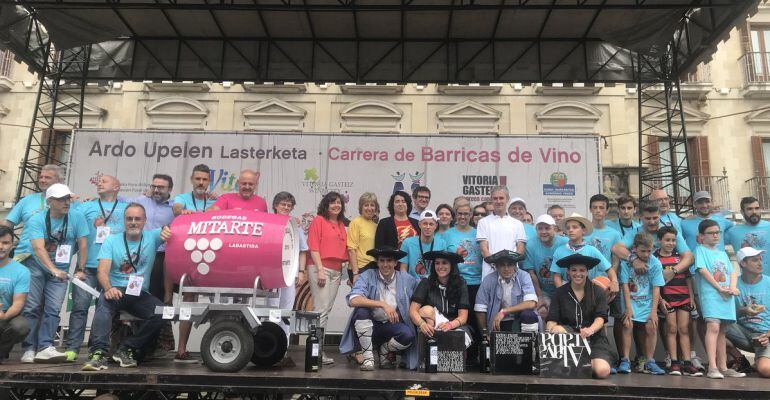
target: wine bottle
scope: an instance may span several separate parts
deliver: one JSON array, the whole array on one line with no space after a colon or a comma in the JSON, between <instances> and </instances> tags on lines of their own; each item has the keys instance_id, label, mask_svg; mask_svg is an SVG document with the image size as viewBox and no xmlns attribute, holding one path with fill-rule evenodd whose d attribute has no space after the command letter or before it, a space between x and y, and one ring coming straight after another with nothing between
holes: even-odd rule
<instances>
[{"instance_id":1,"label":"wine bottle","mask_svg":"<svg viewBox=\"0 0 770 400\"><path fill-rule=\"evenodd\" d=\"M316 335L316 329L315 325L311 325L310 332L306 340L305 357L305 372L318 372L320 367L320 346L318 337Z\"/></svg>"}]
</instances>

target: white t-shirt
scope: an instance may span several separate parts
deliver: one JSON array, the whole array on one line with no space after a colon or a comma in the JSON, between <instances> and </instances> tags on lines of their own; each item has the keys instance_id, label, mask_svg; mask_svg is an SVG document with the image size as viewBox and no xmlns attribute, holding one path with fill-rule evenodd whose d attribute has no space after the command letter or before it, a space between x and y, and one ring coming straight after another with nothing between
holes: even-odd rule
<instances>
[{"instance_id":1,"label":"white t-shirt","mask_svg":"<svg viewBox=\"0 0 770 400\"><path fill-rule=\"evenodd\" d=\"M477 228L477 241L484 240L488 242L489 253L492 254L502 250L509 250L516 251L516 247L517 243L522 242L526 243L527 237L523 223L516 219L507 215L502 217L492 214L479 220ZM488 263L484 262L482 272L482 279L495 270Z\"/></svg>"}]
</instances>

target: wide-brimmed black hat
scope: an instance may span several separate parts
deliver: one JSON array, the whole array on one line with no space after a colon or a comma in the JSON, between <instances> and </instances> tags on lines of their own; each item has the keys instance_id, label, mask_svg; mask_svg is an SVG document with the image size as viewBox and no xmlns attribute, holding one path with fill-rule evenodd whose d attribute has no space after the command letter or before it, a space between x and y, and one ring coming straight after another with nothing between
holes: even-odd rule
<instances>
[{"instance_id":1,"label":"wide-brimmed black hat","mask_svg":"<svg viewBox=\"0 0 770 400\"><path fill-rule=\"evenodd\" d=\"M423 259L428 260L434 260L439 258L447 260L456 265L463 262L464 258L458 254L443 250L439 251L430 251L423 254Z\"/></svg>"},{"instance_id":2,"label":"wide-brimmed black hat","mask_svg":"<svg viewBox=\"0 0 770 400\"><path fill-rule=\"evenodd\" d=\"M366 254L375 258L375 260L379 257L387 257L399 260L407 255L407 253L401 250L394 248L390 246L382 246L377 248L371 249L366 252Z\"/></svg>"},{"instance_id":3,"label":"wide-brimmed black hat","mask_svg":"<svg viewBox=\"0 0 770 400\"><path fill-rule=\"evenodd\" d=\"M513 263L516 263L525 259L525 256L514 251L508 250L501 250L483 259L490 264L496 264L501 262L507 260Z\"/></svg>"},{"instance_id":4,"label":"wide-brimmed black hat","mask_svg":"<svg viewBox=\"0 0 770 400\"><path fill-rule=\"evenodd\" d=\"M599 264L600 260L596 258L576 253L556 261L557 266L565 269L577 264L581 265L585 265L589 270Z\"/></svg>"}]
</instances>

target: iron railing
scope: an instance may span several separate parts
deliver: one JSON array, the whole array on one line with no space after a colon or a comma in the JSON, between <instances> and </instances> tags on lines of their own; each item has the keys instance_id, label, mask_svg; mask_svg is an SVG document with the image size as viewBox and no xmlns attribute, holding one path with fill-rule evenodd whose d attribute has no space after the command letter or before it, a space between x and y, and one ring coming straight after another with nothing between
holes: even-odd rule
<instances>
[{"instance_id":1,"label":"iron railing","mask_svg":"<svg viewBox=\"0 0 770 400\"><path fill-rule=\"evenodd\" d=\"M738 59L739 63L744 74L744 83L747 84L770 82L770 52L748 52Z\"/></svg>"},{"instance_id":2,"label":"iron railing","mask_svg":"<svg viewBox=\"0 0 770 400\"><path fill-rule=\"evenodd\" d=\"M686 74L682 82L683 84L692 83L711 83L711 68L709 64L705 64L701 63L696 68L696 70L690 73Z\"/></svg>"},{"instance_id":3,"label":"iron railing","mask_svg":"<svg viewBox=\"0 0 770 400\"><path fill-rule=\"evenodd\" d=\"M745 181L747 189L746 195L756 197L759 201L761 209L766 210L770 209L770 193L767 191L770 186L770 177L764 176L760 176L751 178Z\"/></svg>"},{"instance_id":4,"label":"iron railing","mask_svg":"<svg viewBox=\"0 0 770 400\"><path fill-rule=\"evenodd\" d=\"M5 51L0 51L0 76L6 77L10 78L13 70L13 67L15 63L14 56L12 52L8 50L3 50Z\"/></svg>"}]
</instances>

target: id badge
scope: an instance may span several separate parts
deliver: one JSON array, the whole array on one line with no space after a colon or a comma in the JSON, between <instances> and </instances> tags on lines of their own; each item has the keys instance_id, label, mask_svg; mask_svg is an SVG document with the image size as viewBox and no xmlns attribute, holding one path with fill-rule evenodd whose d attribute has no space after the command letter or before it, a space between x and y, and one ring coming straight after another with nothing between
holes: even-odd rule
<instances>
[{"instance_id":1,"label":"id badge","mask_svg":"<svg viewBox=\"0 0 770 400\"><path fill-rule=\"evenodd\" d=\"M55 262L61 264L69 264L71 257L71 245L66 245L62 244L56 248L55 257Z\"/></svg>"},{"instance_id":2,"label":"id badge","mask_svg":"<svg viewBox=\"0 0 770 400\"><path fill-rule=\"evenodd\" d=\"M143 276L137 275L130 275L128 285L125 294L133 296L140 296L141 294L144 278Z\"/></svg>"},{"instance_id":3,"label":"id badge","mask_svg":"<svg viewBox=\"0 0 770 400\"><path fill-rule=\"evenodd\" d=\"M95 243L100 244L104 243L107 237L110 233L110 227L108 226L98 226L96 230L96 232Z\"/></svg>"}]
</instances>

